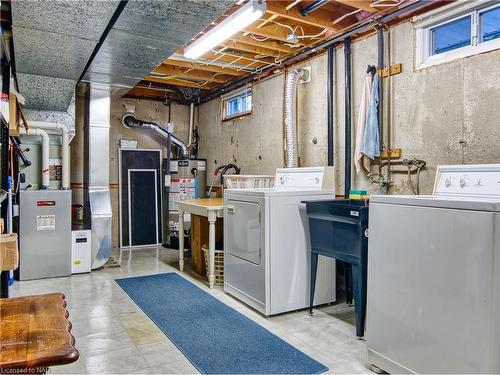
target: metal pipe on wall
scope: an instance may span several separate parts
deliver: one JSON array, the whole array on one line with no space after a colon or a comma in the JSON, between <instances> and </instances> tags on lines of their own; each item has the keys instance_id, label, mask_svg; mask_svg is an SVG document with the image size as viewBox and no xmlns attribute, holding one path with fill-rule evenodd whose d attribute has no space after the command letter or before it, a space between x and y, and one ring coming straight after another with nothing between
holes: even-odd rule
<instances>
[{"instance_id":1,"label":"metal pipe on wall","mask_svg":"<svg viewBox=\"0 0 500 375\"><path fill-rule=\"evenodd\" d=\"M328 47L327 64L327 129L327 158L328 166L334 166L334 116L333 111L334 89L334 61L335 55L334 53L336 45L332 45Z\"/></svg>"},{"instance_id":2,"label":"metal pipe on wall","mask_svg":"<svg viewBox=\"0 0 500 375\"><path fill-rule=\"evenodd\" d=\"M188 140L187 147L190 148L192 144L193 131L194 121L194 102L191 102L190 105L189 125Z\"/></svg>"},{"instance_id":3,"label":"metal pipe on wall","mask_svg":"<svg viewBox=\"0 0 500 375\"><path fill-rule=\"evenodd\" d=\"M379 148L382 153L383 149L383 90L383 81L381 76L379 83L379 100L377 109L379 118L379 132L380 136L379 138L380 142L379 144ZM384 68L384 37L382 28L378 24L374 26L377 32L378 59L377 67L378 72Z\"/></svg>"},{"instance_id":4,"label":"metal pipe on wall","mask_svg":"<svg viewBox=\"0 0 500 375\"><path fill-rule=\"evenodd\" d=\"M37 121L30 121L30 127L34 128L50 130L56 130L60 132L62 137L62 181L61 188L65 190L70 189L70 162L69 139L69 132L68 128L64 125L59 123L41 122Z\"/></svg>"},{"instance_id":5,"label":"metal pipe on wall","mask_svg":"<svg viewBox=\"0 0 500 375\"><path fill-rule=\"evenodd\" d=\"M20 128L20 134L25 135L37 135L41 137L42 143L42 189L48 189L50 185L49 174L49 138L48 134L45 130L36 128L30 129L28 133L24 128Z\"/></svg>"},{"instance_id":6,"label":"metal pipe on wall","mask_svg":"<svg viewBox=\"0 0 500 375\"><path fill-rule=\"evenodd\" d=\"M347 199L349 196L351 185L351 40L349 36L344 39L344 56L345 78L345 95L344 99L345 105L345 151L344 194Z\"/></svg>"}]
</instances>

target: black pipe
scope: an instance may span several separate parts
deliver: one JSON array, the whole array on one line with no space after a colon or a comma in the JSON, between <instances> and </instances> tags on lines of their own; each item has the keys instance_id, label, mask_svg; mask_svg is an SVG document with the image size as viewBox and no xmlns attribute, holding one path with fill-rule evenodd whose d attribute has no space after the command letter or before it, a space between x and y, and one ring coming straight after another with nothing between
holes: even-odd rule
<instances>
[{"instance_id":1,"label":"black pipe","mask_svg":"<svg viewBox=\"0 0 500 375\"><path fill-rule=\"evenodd\" d=\"M223 182L224 176L228 170L232 168L233 169L235 170L235 174L238 175L241 173L241 168L240 168L234 164L227 164L223 169L221 173L220 182L221 180L221 186L223 190Z\"/></svg>"},{"instance_id":2,"label":"black pipe","mask_svg":"<svg viewBox=\"0 0 500 375\"><path fill-rule=\"evenodd\" d=\"M106 27L97 44L94 49L77 82L77 83L81 81L89 68L108 35L124 9L128 2L128 0L121 0Z\"/></svg>"},{"instance_id":3,"label":"black pipe","mask_svg":"<svg viewBox=\"0 0 500 375\"><path fill-rule=\"evenodd\" d=\"M312 3L306 6L301 7L300 11L302 16L306 16L308 15L317 9L328 3L328 0L317 0Z\"/></svg>"},{"instance_id":4,"label":"black pipe","mask_svg":"<svg viewBox=\"0 0 500 375\"><path fill-rule=\"evenodd\" d=\"M345 199L349 197L351 182L351 40L349 36L344 39L344 53L345 75L345 150L345 173L344 191Z\"/></svg>"},{"instance_id":5,"label":"black pipe","mask_svg":"<svg viewBox=\"0 0 500 375\"><path fill-rule=\"evenodd\" d=\"M334 116L333 111L334 89L334 52L335 46L328 46L327 67L327 76L328 74L327 83L327 154L328 154L327 158L328 166L334 166Z\"/></svg>"},{"instance_id":6,"label":"black pipe","mask_svg":"<svg viewBox=\"0 0 500 375\"><path fill-rule=\"evenodd\" d=\"M382 109L383 99L383 81L380 77L379 84L379 99L377 108L377 112L379 117L379 149L382 153L383 149L383 139L382 135L383 127L383 113ZM384 37L382 28L378 25L374 26L377 31L378 54L378 58L377 67L380 72L384 67Z\"/></svg>"},{"instance_id":7,"label":"black pipe","mask_svg":"<svg viewBox=\"0 0 500 375\"><path fill-rule=\"evenodd\" d=\"M22 161L24 166L28 167L29 166L32 164L30 160L28 160L28 159L21 148L21 143L17 137L10 137L11 140L14 146L14 148L17 152L19 157Z\"/></svg>"},{"instance_id":8,"label":"black pipe","mask_svg":"<svg viewBox=\"0 0 500 375\"><path fill-rule=\"evenodd\" d=\"M431 5L432 5L432 0L423 0L411 3L385 16L379 16L375 15L365 20L357 26L334 38L324 42L314 47L312 47L296 55L283 60L280 65L280 67L286 66L302 60L312 54L322 50L330 46L339 44L346 37L355 35L363 32L372 27L374 22L388 22L398 17L403 14ZM210 90L200 98L200 104L219 97L222 93L226 93L243 86L255 80L255 76L251 74L240 79L214 89ZM274 71L278 68L274 65L262 70L259 74L266 74Z\"/></svg>"}]
</instances>

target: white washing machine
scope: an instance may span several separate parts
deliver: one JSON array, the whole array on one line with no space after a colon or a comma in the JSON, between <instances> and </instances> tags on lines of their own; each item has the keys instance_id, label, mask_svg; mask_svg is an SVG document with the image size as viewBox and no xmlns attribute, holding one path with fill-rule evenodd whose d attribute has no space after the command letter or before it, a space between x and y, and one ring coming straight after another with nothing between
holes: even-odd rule
<instances>
[{"instance_id":1,"label":"white washing machine","mask_svg":"<svg viewBox=\"0 0 500 375\"><path fill-rule=\"evenodd\" d=\"M368 352L368 362L390 373L500 373L500 165L439 166L436 175L433 196L372 196L370 200L369 227L367 319L366 337Z\"/></svg>"},{"instance_id":2,"label":"white washing machine","mask_svg":"<svg viewBox=\"0 0 500 375\"><path fill-rule=\"evenodd\" d=\"M250 189L225 189L224 194L224 291L234 296L267 316L309 307L310 267L310 254L308 221L302 201L334 199L333 167L319 167L317 168L299 168L277 169L274 188ZM315 305L335 302L335 259L320 257L315 297Z\"/></svg>"}]
</instances>

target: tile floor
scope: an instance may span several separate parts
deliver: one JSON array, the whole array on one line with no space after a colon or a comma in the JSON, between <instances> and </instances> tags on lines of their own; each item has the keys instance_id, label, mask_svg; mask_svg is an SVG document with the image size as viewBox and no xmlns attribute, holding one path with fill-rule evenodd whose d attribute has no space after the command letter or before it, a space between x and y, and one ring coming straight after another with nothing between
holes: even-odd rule
<instances>
[{"instance_id":1,"label":"tile floor","mask_svg":"<svg viewBox=\"0 0 500 375\"><path fill-rule=\"evenodd\" d=\"M121 268L110 268L70 277L18 282L11 289L11 296L15 296L53 292L62 292L66 295L77 348L80 352L80 359L73 364L51 368L50 373L83 374L115 373L174 374L190 374L198 372L183 355L142 311L132 301L113 280L116 278L167 272L177 272L177 251L159 247L120 251L116 249L114 257L121 264ZM352 308L341 303L316 309L314 316L310 316L305 310L269 318L265 318L225 293L220 286L210 291L203 281L188 272L182 274L208 292L268 329L296 347L330 368L329 373L371 373L365 359L365 342L355 339Z\"/></svg>"}]
</instances>

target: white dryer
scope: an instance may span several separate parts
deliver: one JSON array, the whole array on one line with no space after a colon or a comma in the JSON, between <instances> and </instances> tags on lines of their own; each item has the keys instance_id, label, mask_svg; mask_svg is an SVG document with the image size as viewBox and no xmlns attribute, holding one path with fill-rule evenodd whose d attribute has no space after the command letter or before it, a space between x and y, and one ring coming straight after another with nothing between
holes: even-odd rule
<instances>
[{"instance_id":1,"label":"white dryer","mask_svg":"<svg viewBox=\"0 0 500 375\"><path fill-rule=\"evenodd\" d=\"M390 373L500 373L500 248L500 165L459 165L438 167L433 196L374 196L370 197L366 336L369 362Z\"/></svg>"},{"instance_id":2,"label":"white dryer","mask_svg":"<svg viewBox=\"0 0 500 375\"><path fill-rule=\"evenodd\" d=\"M316 168L299 168L277 169L274 188L252 189L228 189L224 191L224 291L234 296L267 316L309 307L310 265L310 255L308 222L303 201L335 199L332 167L318 167ZM335 259L320 257L315 297L315 305L335 302Z\"/></svg>"}]
</instances>

